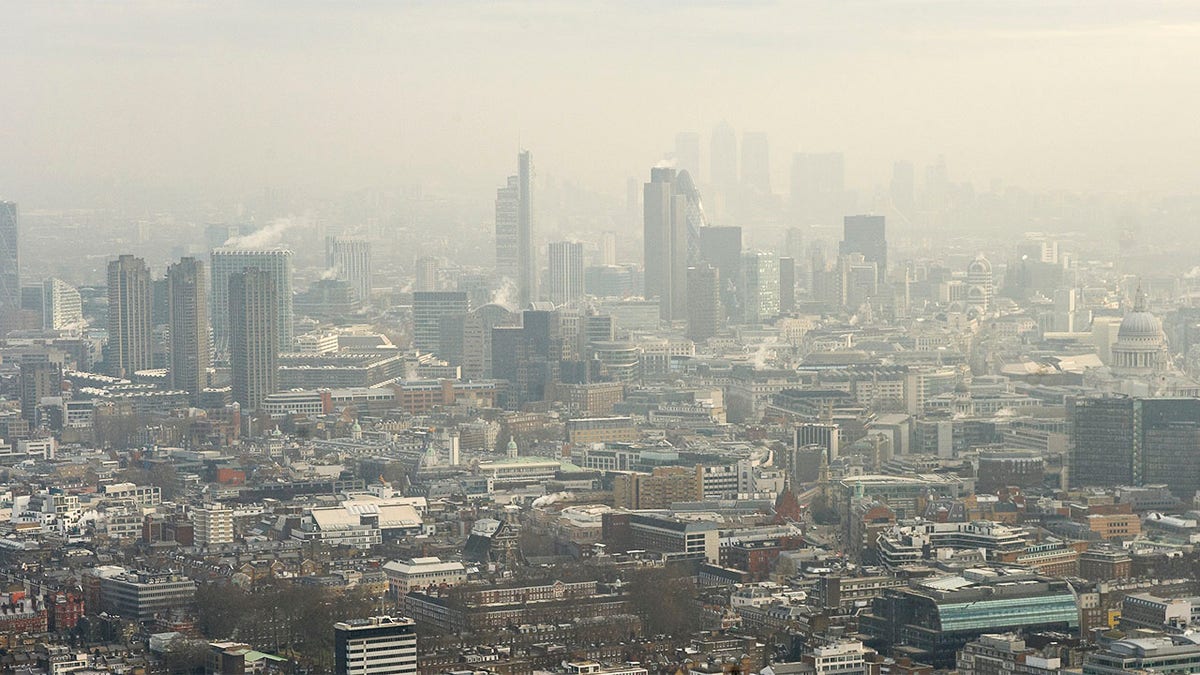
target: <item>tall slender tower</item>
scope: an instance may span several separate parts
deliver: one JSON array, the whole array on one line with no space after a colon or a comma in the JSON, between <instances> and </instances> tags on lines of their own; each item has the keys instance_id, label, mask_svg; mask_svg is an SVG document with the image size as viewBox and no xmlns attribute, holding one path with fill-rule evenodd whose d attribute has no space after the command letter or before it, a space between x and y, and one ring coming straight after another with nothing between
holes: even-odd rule
<instances>
[{"instance_id":1,"label":"tall slender tower","mask_svg":"<svg viewBox=\"0 0 1200 675\"><path fill-rule=\"evenodd\" d=\"M687 206L685 195L677 194L675 188L676 172L673 168L656 167L651 170L651 180L643 187L644 269L645 298L659 297L661 319L668 321L685 318L687 301L688 226L686 218Z\"/></svg>"},{"instance_id":2,"label":"tall slender tower","mask_svg":"<svg viewBox=\"0 0 1200 675\"><path fill-rule=\"evenodd\" d=\"M518 213L519 191L517 185L517 176L509 176L505 186L498 189L495 205L496 271L498 275L516 280L518 276L518 249Z\"/></svg>"},{"instance_id":3,"label":"tall slender tower","mask_svg":"<svg viewBox=\"0 0 1200 675\"><path fill-rule=\"evenodd\" d=\"M521 151L518 156L518 172L517 176L518 200L517 220L518 230L518 286L520 305L524 307L538 298L537 287L537 267L533 244L532 227L532 160L530 151Z\"/></svg>"},{"instance_id":4,"label":"tall slender tower","mask_svg":"<svg viewBox=\"0 0 1200 675\"><path fill-rule=\"evenodd\" d=\"M120 377L129 377L139 370L149 369L153 366L152 353L152 317L150 272L143 259L128 255L122 255L117 259L109 262L107 271L108 289L108 340L105 360L110 374Z\"/></svg>"},{"instance_id":5,"label":"tall slender tower","mask_svg":"<svg viewBox=\"0 0 1200 675\"><path fill-rule=\"evenodd\" d=\"M19 249L19 228L18 205L14 202L0 200L0 337L20 327L20 306Z\"/></svg>"},{"instance_id":6,"label":"tall slender tower","mask_svg":"<svg viewBox=\"0 0 1200 675\"><path fill-rule=\"evenodd\" d=\"M230 341L230 358L233 399L246 410L251 411L258 409L267 395L275 392L277 386L278 350L278 296L274 274L251 267L228 277Z\"/></svg>"},{"instance_id":7,"label":"tall slender tower","mask_svg":"<svg viewBox=\"0 0 1200 675\"><path fill-rule=\"evenodd\" d=\"M170 362L169 374L171 387L189 392L193 405L198 405L203 391L207 384L207 372L210 361L210 344L206 286L203 264L194 258L186 257L167 268L169 326L170 330Z\"/></svg>"}]
</instances>

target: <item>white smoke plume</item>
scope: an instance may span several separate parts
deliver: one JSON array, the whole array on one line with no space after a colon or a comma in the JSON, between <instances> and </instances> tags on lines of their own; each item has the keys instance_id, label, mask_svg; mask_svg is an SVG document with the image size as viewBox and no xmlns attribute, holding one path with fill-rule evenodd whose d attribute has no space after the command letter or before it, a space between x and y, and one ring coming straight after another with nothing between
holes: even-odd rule
<instances>
[{"instance_id":1,"label":"white smoke plume","mask_svg":"<svg viewBox=\"0 0 1200 675\"><path fill-rule=\"evenodd\" d=\"M281 243L284 232L303 223L290 217L276 219L264 227L246 235L232 237L223 244L224 248L249 249L258 249L271 247Z\"/></svg>"},{"instance_id":2,"label":"white smoke plume","mask_svg":"<svg viewBox=\"0 0 1200 675\"><path fill-rule=\"evenodd\" d=\"M510 279L506 277L501 280L501 285L491 292L490 302L510 309L516 307L516 303L517 289L515 283Z\"/></svg>"}]
</instances>

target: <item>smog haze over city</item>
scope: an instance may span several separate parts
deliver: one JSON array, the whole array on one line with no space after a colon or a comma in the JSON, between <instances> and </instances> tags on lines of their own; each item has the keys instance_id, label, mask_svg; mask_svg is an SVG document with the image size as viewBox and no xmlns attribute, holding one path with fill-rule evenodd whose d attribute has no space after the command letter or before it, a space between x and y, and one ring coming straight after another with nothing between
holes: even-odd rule
<instances>
[{"instance_id":1,"label":"smog haze over city","mask_svg":"<svg viewBox=\"0 0 1200 675\"><path fill-rule=\"evenodd\" d=\"M1 2L0 81L0 543L0 673L185 675L1095 675L1200 673L1200 38L1200 2L1031 1L363 2Z\"/></svg>"}]
</instances>

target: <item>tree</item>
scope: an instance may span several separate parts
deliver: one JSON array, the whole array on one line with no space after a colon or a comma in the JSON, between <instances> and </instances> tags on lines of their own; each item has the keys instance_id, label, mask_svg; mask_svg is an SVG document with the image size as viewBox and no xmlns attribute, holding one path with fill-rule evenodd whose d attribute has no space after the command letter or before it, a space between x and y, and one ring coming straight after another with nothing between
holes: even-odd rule
<instances>
[{"instance_id":1,"label":"tree","mask_svg":"<svg viewBox=\"0 0 1200 675\"><path fill-rule=\"evenodd\" d=\"M685 575L679 570L668 567L637 570L630 580L627 590L633 612L641 618L646 631L652 634L685 635L698 629L699 625L698 617L699 613L695 603L695 586L691 577Z\"/></svg>"},{"instance_id":2,"label":"tree","mask_svg":"<svg viewBox=\"0 0 1200 675\"><path fill-rule=\"evenodd\" d=\"M163 655L163 667L172 675L201 675L205 672L209 648L205 642L179 638L172 641Z\"/></svg>"}]
</instances>

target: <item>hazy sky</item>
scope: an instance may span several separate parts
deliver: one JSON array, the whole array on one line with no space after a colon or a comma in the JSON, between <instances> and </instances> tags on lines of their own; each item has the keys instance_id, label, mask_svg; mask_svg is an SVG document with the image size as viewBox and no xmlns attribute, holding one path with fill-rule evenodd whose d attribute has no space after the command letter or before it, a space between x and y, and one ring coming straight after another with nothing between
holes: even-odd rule
<instances>
[{"instance_id":1,"label":"hazy sky","mask_svg":"<svg viewBox=\"0 0 1200 675\"><path fill-rule=\"evenodd\" d=\"M778 191L795 150L845 151L850 183L867 186L886 181L893 159L909 158L921 165L945 153L952 175L984 185L991 178L1038 189L1193 191L1200 172L1200 2L1003 1L999 2L502 2L181 2L150 0L143 2L4 2L0 62L5 101L0 106L0 196L52 206L107 187L234 195L276 185L335 190L419 182L439 191L458 181L471 190L491 191L513 168L518 142L534 151L539 171L620 195L627 176L644 176L681 130L699 130L706 145L714 123L726 118L737 130L769 132Z\"/></svg>"}]
</instances>

